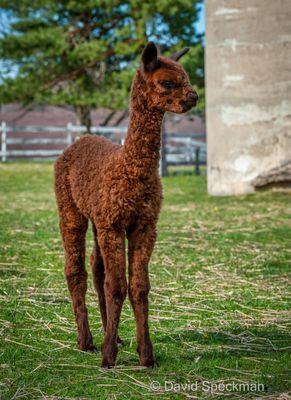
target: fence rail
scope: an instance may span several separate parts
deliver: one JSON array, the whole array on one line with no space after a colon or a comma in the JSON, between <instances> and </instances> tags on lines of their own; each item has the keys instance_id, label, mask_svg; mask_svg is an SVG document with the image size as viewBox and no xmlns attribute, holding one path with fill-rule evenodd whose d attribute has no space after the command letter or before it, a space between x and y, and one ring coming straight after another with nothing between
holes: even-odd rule
<instances>
[{"instance_id":1,"label":"fence rail","mask_svg":"<svg viewBox=\"0 0 291 400\"><path fill-rule=\"evenodd\" d=\"M65 126L9 126L4 122L1 123L1 148L0 155L2 162L6 162L8 157L29 157L33 158L44 157L56 157L63 152L64 148L60 149L23 149L19 150L13 149L9 149L9 145L25 145L23 146L32 145L64 145L64 147L70 145L74 139L73 134L81 134L86 131L86 127L82 126L75 126L69 123ZM101 134L105 136L109 136L115 133L124 133L128 130L124 127L92 127L90 131L94 134ZM9 137L8 133L22 133L31 134L36 133L40 134L49 133L62 133L67 135L63 137L15 137Z\"/></svg>"},{"instance_id":2,"label":"fence rail","mask_svg":"<svg viewBox=\"0 0 291 400\"><path fill-rule=\"evenodd\" d=\"M6 162L9 157L54 158L61 154L66 146L70 145L75 139L76 135L84 133L87 129L83 126L77 126L69 123L65 126L10 126L3 122L1 124L1 148L0 155L2 162ZM187 164L196 165L196 171L200 164L205 164L206 160L206 148L205 143L200 140L205 137L201 135L190 136L185 134L166 133L166 161L168 165ZM114 134L123 134L127 132L127 127L103 127L98 126L90 128L93 134L101 134L108 137L114 137ZM53 146L63 147L58 149L46 148L38 148L32 149L28 146L36 147ZM13 133L25 133L26 137L12 137ZM29 137L28 134L40 134L45 136L37 137ZM18 146L29 147L26 149L14 149ZM64 135L60 137L53 137L58 133ZM55 135L50 137L44 135L48 133ZM8 148L12 145L13 148Z\"/></svg>"}]
</instances>

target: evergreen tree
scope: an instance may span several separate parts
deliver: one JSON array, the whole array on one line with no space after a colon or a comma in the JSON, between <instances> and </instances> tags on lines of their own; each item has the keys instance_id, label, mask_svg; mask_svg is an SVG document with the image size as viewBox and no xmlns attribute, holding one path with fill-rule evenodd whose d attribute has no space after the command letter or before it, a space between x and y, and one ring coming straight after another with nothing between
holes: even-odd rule
<instances>
[{"instance_id":1,"label":"evergreen tree","mask_svg":"<svg viewBox=\"0 0 291 400\"><path fill-rule=\"evenodd\" d=\"M69 105L73 106L82 124L90 131L91 122L90 109L101 106L116 109L124 108L128 103L130 84L142 49L148 39L154 40L159 44L163 54L177 50L184 46L192 47L191 53L185 57L185 65L192 78L201 89L204 85L203 64L203 49L200 38L196 34L194 24L197 18L197 0L151 0L143 2L136 0L88 0L84 1L70 0L57 1L53 0L0 0L0 11L3 18L9 21L9 27L2 30L0 38L0 54L2 74L0 86L0 103L18 102L24 105L41 104Z\"/></svg>"}]
</instances>

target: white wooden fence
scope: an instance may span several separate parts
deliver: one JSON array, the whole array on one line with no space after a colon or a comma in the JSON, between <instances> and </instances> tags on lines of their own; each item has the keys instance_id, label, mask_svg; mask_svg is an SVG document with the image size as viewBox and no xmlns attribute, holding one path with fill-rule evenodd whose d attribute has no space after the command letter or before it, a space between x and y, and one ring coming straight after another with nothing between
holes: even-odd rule
<instances>
[{"instance_id":1,"label":"white wooden fence","mask_svg":"<svg viewBox=\"0 0 291 400\"><path fill-rule=\"evenodd\" d=\"M67 126L8 126L5 122L1 122L1 150L0 154L2 162L6 162L8 157L29 157L33 158L44 157L50 157L54 158L61 154L63 150L53 149L17 150L10 150L8 146L11 145L53 145L62 144L66 147L72 143L74 139L74 133L84 133L87 129L83 126L79 126L68 123ZM12 132L15 133L19 132L30 133L55 133L57 132L62 133L66 132L66 136L57 138L55 137L41 137L37 138L23 137L14 138L7 135ZM90 131L94 134L101 134L105 136L115 133L124 133L128 130L123 127L101 127L92 127Z\"/></svg>"},{"instance_id":2,"label":"white wooden fence","mask_svg":"<svg viewBox=\"0 0 291 400\"><path fill-rule=\"evenodd\" d=\"M206 143L200 140L205 137L201 135L191 136L185 134L166 133L166 154L167 164L171 165L184 164L192 164L196 163L205 164L206 162ZM199 158L197 161L197 157Z\"/></svg>"},{"instance_id":3,"label":"white wooden fence","mask_svg":"<svg viewBox=\"0 0 291 400\"><path fill-rule=\"evenodd\" d=\"M72 143L77 134L83 134L87 129L83 126L72 125L70 122L65 126L10 126L3 122L1 123L1 148L0 155L2 162L6 162L9 157L48 158L55 158L63 152L64 148ZM186 134L167 133L166 136L167 141L166 146L166 156L167 164L198 164L206 162L206 147L205 143L197 139L204 137L200 135L192 137ZM93 134L100 134L109 137L117 133L127 134L127 127L105 127L99 126L90 128ZM9 145L33 146L38 145L42 148L44 144L53 146L59 145L63 145L61 149L9 149ZM8 134L22 132L28 134L24 137L14 137ZM38 133L43 135L40 137L28 137L32 134ZM48 134L59 133L61 137L53 137ZM48 136L42 136L47 132Z\"/></svg>"}]
</instances>

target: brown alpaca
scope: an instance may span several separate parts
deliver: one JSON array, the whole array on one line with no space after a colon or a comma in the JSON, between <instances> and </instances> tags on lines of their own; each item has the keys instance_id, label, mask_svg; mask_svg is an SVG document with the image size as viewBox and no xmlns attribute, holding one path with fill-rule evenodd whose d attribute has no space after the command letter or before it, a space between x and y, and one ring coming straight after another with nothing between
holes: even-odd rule
<instances>
[{"instance_id":1,"label":"brown alpaca","mask_svg":"<svg viewBox=\"0 0 291 400\"><path fill-rule=\"evenodd\" d=\"M176 53L170 58L158 56L157 49L153 43L148 43L142 54L142 63L136 74L132 84L130 108L130 120L127 137L124 146L117 145L102 137L84 136L65 150L55 164L55 190L59 212L60 226L66 258L65 267L65 274L73 305L78 333L78 343L81 350L95 350L89 327L85 299L87 284L87 273L85 267L85 237L89 219L93 223L94 247L91 259L91 265L95 287L98 293L100 309L105 336L102 348L102 367L114 367L117 355L118 329L121 310L127 291L125 245L126 236L128 240L128 266L129 272L128 293L135 314L136 322L138 351L141 365L150 367L154 365L153 350L148 327L148 295L150 287L148 272L148 265L156 239L156 227L162 199L162 190L158 172L162 121L165 111L180 113L186 112L197 103L198 96L189 83L187 74L177 61L188 49Z\"/></svg>"}]
</instances>

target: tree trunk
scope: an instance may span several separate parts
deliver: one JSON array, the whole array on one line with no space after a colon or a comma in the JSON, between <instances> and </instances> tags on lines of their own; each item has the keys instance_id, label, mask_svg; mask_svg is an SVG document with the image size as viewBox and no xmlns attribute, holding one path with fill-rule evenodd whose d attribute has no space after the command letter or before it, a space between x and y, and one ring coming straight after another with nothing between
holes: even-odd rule
<instances>
[{"instance_id":1,"label":"tree trunk","mask_svg":"<svg viewBox=\"0 0 291 400\"><path fill-rule=\"evenodd\" d=\"M110 121L114 116L115 115L115 111L111 111L106 117L102 123L100 123L100 126L107 126Z\"/></svg>"},{"instance_id":2,"label":"tree trunk","mask_svg":"<svg viewBox=\"0 0 291 400\"><path fill-rule=\"evenodd\" d=\"M86 132L87 134L91 134L92 133L91 130L92 123L91 116L91 110L90 106L85 106L75 106L75 111L78 117L80 124L86 127Z\"/></svg>"}]
</instances>

